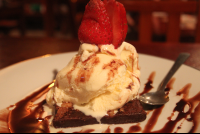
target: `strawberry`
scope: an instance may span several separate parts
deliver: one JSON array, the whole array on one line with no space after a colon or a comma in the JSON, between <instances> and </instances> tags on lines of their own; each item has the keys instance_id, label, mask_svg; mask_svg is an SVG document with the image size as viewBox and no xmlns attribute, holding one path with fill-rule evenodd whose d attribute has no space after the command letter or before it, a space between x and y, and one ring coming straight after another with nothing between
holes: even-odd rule
<instances>
[{"instance_id":1,"label":"strawberry","mask_svg":"<svg viewBox=\"0 0 200 134\"><path fill-rule=\"evenodd\" d=\"M81 25L79 28L78 35L79 39L82 43L101 44L111 44L112 42L112 30L110 21L107 13L103 2L100 0L90 0L90 1L86 6L83 18L81 24Z\"/></svg>"},{"instance_id":2,"label":"strawberry","mask_svg":"<svg viewBox=\"0 0 200 134\"><path fill-rule=\"evenodd\" d=\"M115 47L116 48L121 45L121 43L125 40L128 28L127 24L126 13L124 6L120 3L115 1L116 0L104 0L104 3L108 14L110 19L113 31L113 40L112 42Z\"/></svg>"},{"instance_id":3,"label":"strawberry","mask_svg":"<svg viewBox=\"0 0 200 134\"><path fill-rule=\"evenodd\" d=\"M128 27L127 28L126 12L124 7L121 3L117 2L114 0L103 0L105 1L97 0L90 0L90 1L86 6L85 11L80 27L79 26L78 36L81 43L87 43L99 45L104 44L113 44L117 49L125 39Z\"/></svg>"}]
</instances>

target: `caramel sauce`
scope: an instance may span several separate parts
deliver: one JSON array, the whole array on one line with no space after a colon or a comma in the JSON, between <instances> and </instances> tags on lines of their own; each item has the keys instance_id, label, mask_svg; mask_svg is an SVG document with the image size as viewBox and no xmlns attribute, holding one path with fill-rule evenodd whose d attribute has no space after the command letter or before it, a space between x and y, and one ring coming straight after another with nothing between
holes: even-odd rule
<instances>
[{"instance_id":1,"label":"caramel sauce","mask_svg":"<svg viewBox=\"0 0 200 134\"><path fill-rule=\"evenodd\" d=\"M140 83L141 83L140 80L140 78L134 75L131 76L135 77L139 82Z\"/></svg>"},{"instance_id":2,"label":"caramel sauce","mask_svg":"<svg viewBox=\"0 0 200 134\"><path fill-rule=\"evenodd\" d=\"M71 83L72 73L75 69L81 57L82 56L76 56L74 60L73 68L66 74L67 79L68 77L68 82Z\"/></svg>"},{"instance_id":3,"label":"caramel sauce","mask_svg":"<svg viewBox=\"0 0 200 134\"><path fill-rule=\"evenodd\" d=\"M131 72L135 71L134 70L133 66L134 68L134 54L133 52L130 56L129 54L129 59L132 63L132 67ZM137 63L137 70L138 68L138 61Z\"/></svg>"},{"instance_id":4,"label":"caramel sauce","mask_svg":"<svg viewBox=\"0 0 200 134\"><path fill-rule=\"evenodd\" d=\"M79 83L83 83L87 81L89 81L90 78L92 73L93 73L94 67L100 63L99 57L92 56L90 57L85 61L81 63L83 64L85 68L80 68L79 72L78 73L77 78L75 80L77 84ZM86 62L87 61L89 62ZM89 64L86 64L87 63Z\"/></svg>"},{"instance_id":5,"label":"caramel sauce","mask_svg":"<svg viewBox=\"0 0 200 134\"><path fill-rule=\"evenodd\" d=\"M109 54L109 55L116 56L116 54L112 52L108 51L105 52Z\"/></svg>"},{"instance_id":6,"label":"caramel sauce","mask_svg":"<svg viewBox=\"0 0 200 134\"><path fill-rule=\"evenodd\" d=\"M99 58L95 56L97 55L95 54L93 55L91 55L87 60L82 62L81 64L86 67L84 68L82 68L80 69L76 78L75 81L77 84L87 82L85 81L89 81L90 77L93 72L95 66L100 63ZM72 76L72 72L74 71L77 66L77 65L80 61L81 56L76 56L74 60L73 66L71 70L67 73L66 77L68 78L69 82L70 84L71 82ZM88 63L90 64L87 64Z\"/></svg>"},{"instance_id":7,"label":"caramel sauce","mask_svg":"<svg viewBox=\"0 0 200 134\"><path fill-rule=\"evenodd\" d=\"M134 85L133 82L131 82L126 89L128 89L132 91L133 90L132 87Z\"/></svg>"},{"instance_id":8,"label":"caramel sauce","mask_svg":"<svg viewBox=\"0 0 200 134\"><path fill-rule=\"evenodd\" d=\"M113 76L114 78L115 74L117 74L117 71L119 67L124 65L124 64L121 60L117 59L112 60L110 63L104 65L103 68L104 69L109 69L108 77L108 81L107 79L108 82Z\"/></svg>"}]
</instances>

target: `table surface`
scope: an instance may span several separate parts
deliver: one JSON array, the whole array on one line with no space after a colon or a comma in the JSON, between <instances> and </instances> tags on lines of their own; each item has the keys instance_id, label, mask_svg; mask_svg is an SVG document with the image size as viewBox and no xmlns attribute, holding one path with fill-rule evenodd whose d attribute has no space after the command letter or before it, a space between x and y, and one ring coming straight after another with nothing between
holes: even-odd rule
<instances>
[{"instance_id":1,"label":"table surface","mask_svg":"<svg viewBox=\"0 0 200 134\"><path fill-rule=\"evenodd\" d=\"M5 38L0 38L0 69L2 69L13 64L29 59L41 56L48 54L55 54L73 51L78 51L80 44L79 40L75 39L70 40L57 38L29 38L25 37L15 38L3 37ZM200 44L190 43L185 44L169 43L139 43L132 41L126 41L134 45L138 52L139 53L151 55L172 60L175 60L181 52L187 52L191 54L190 58L184 63L187 65L197 69L200 70Z\"/></svg>"}]
</instances>

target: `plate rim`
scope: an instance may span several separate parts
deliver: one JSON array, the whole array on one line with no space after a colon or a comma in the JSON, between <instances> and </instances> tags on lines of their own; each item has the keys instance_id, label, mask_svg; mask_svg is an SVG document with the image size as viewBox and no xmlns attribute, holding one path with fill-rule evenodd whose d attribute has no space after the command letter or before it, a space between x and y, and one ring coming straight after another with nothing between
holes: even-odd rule
<instances>
[{"instance_id":1,"label":"plate rim","mask_svg":"<svg viewBox=\"0 0 200 134\"><path fill-rule=\"evenodd\" d=\"M4 68L5 69L0 70L0 78L1 76L1 72L10 68L14 67L19 64L23 64L25 62L35 60L42 58L49 58L53 56L60 55L70 54L74 54L78 52L76 51L71 52L60 53L54 54L49 54L41 56L40 56L33 58L28 59L23 61L21 61L17 63L16 63ZM155 58L160 60L164 60L168 62L172 62L171 63L175 61L165 58L159 57L152 55L145 54L141 53L138 53L139 55L148 56L151 58ZM184 64L184 66L190 67L187 69L191 68L189 69L195 69L189 66ZM197 70L199 71L198 68Z\"/></svg>"}]
</instances>

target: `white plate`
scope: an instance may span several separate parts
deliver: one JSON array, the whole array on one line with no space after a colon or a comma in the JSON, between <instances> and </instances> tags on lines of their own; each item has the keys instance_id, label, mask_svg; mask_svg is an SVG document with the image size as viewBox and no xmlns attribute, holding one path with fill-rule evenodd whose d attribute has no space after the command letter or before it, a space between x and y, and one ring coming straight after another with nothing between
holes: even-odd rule
<instances>
[{"instance_id":1,"label":"white plate","mask_svg":"<svg viewBox=\"0 0 200 134\"><path fill-rule=\"evenodd\" d=\"M40 87L41 87L52 81L54 77L54 70L60 71L63 67L67 65L70 60L77 52L72 52L70 53L65 53L53 55L48 55L41 57L21 62L0 70L0 100L1 104L0 106L0 110L14 104L19 101L26 96ZM190 95L191 97L197 94L200 89L199 85L200 75L200 71L187 66L183 65L174 76L175 80L172 91L170 93L170 100L165 106L162 113L159 118L153 130L158 130L163 127L168 120L167 119L171 114L176 104L181 98L176 96L176 92L185 86L186 84L191 83L192 87L190 90ZM161 58L143 54L139 54L139 64L141 68L141 92L144 88L144 84L148 81L147 80L150 74L154 71L156 72L155 78L153 83L154 89L152 90L156 90L156 88L173 64L173 61ZM192 128L192 123L185 121L182 126L182 128L177 132L187 132ZM117 126L123 127L125 133L132 124L126 124L124 125L114 125L110 127L113 133L113 129ZM140 124L143 129L148 120L151 116L151 112L145 121ZM72 129L68 129L67 132L79 131L83 128L74 128ZM200 132L200 128L198 128L197 132ZM106 129L103 127L99 129ZM177 124L178 126L181 122Z\"/></svg>"}]
</instances>

